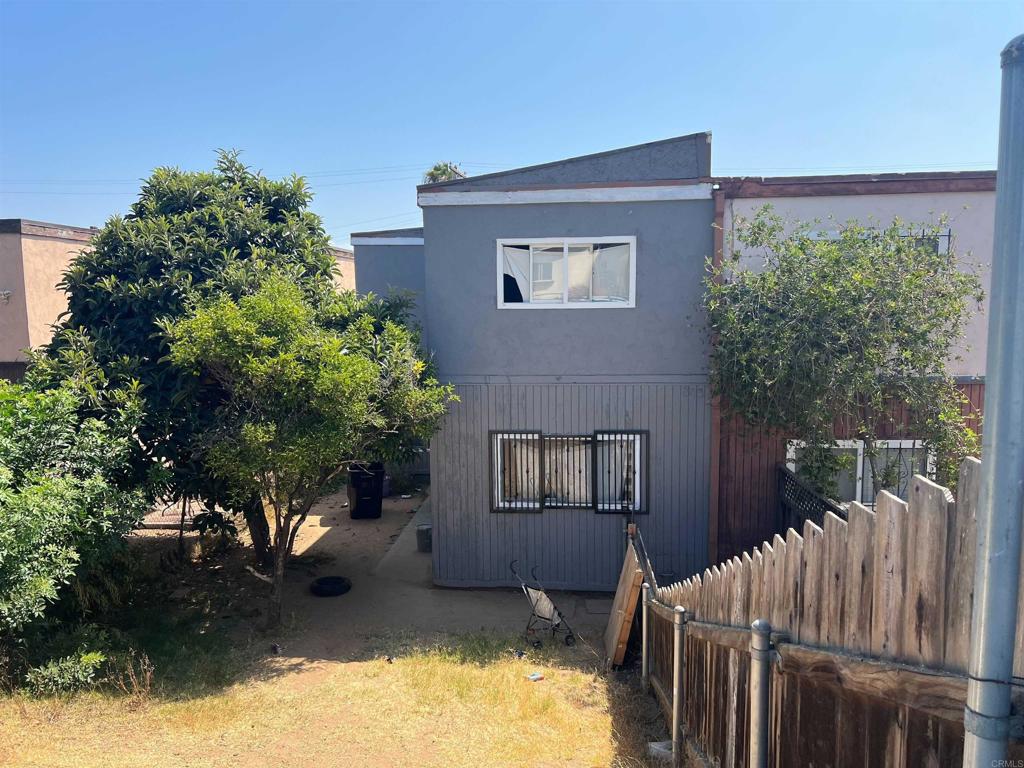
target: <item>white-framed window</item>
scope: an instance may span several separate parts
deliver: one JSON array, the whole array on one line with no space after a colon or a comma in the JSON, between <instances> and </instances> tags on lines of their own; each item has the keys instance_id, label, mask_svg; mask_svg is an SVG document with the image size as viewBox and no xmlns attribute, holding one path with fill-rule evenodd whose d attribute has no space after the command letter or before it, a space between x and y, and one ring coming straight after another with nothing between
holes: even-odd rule
<instances>
[{"instance_id":1,"label":"white-framed window","mask_svg":"<svg viewBox=\"0 0 1024 768\"><path fill-rule=\"evenodd\" d=\"M606 237L497 239L497 306L502 309L555 308L575 309L588 308L635 308L636 256L636 238L632 236Z\"/></svg>"},{"instance_id":2,"label":"white-framed window","mask_svg":"<svg viewBox=\"0 0 1024 768\"><path fill-rule=\"evenodd\" d=\"M492 511L540 512L546 509L592 509L598 513L646 513L646 431L598 431L584 435L552 435L534 431L491 431L490 436Z\"/></svg>"},{"instance_id":3,"label":"white-framed window","mask_svg":"<svg viewBox=\"0 0 1024 768\"><path fill-rule=\"evenodd\" d=\"M876 455L874 461L876 471L883 481L883 489L888 490L901 498L906 498L911 478L916 474L935 475L935 456L926 449L919 440L902 439L876 440ZM865 454L865 446L862 440L837 440L832 453L850 455L853 459L850 468L842 470L836 479L838 502L856 501L873 508L877 493L875 489L870 460ZM798 472L800 455L806 444L802 441L787 442L787 466L791 471Z\"/></svg>"}]
</instances>

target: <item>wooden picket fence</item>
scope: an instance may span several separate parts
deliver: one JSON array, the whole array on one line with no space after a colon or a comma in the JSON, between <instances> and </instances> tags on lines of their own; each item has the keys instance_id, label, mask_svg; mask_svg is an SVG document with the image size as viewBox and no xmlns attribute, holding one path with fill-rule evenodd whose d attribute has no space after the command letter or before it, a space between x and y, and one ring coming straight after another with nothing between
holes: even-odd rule
<instances>
[{"instance_id":1,"label":"wooden picket fence","mask_svg":"<svg viewBox=\"0 0 1024 768\"><path fill-rule=\"evenodd\" d=\"M956 501L948 490L919 475L912 480L907 503L883 491L873 511L854 503L846 521L829 513L822 528L808 521L801 532L791 529L750 552L714 566L682 582L650 589L658 611L648 611L650 680L670 719L673 624L666 608L681 606L687 610L682 668L682 727L692 752L721 767L748 766L749 717L750 623L759 618L771 622L773 644L769 704L769 764L775 766L959 766L962 759L964 708L972 606L980 462L968 458L961 467ZM1024 677L1024 622L1018 626L1015 675ZM1011 756L1024 759L1024 744L1011 744Z\"/></svg>"}]
</instances>

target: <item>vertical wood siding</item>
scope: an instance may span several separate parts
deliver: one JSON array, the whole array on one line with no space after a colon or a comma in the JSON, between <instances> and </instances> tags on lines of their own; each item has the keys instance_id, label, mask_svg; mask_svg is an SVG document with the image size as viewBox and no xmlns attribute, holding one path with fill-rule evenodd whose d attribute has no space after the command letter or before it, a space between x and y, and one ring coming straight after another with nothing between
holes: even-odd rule
<instances>
[{"instance_id":1,"label":"vertical wood siding","mask_svg":"<svg viewBox=\"0 0 1024 768\"><path fill-rule=\"evenodd\" d=\"M755 547L765 540L770 540L775 531L778 502L775 468L786 460L786 438L781 435L751 428L738 419L723 416L721 424L718 529L718 548L716 560L723 560ZM970 427L981 434L981 418L984 408L984 382L980 380L965 380L958 384L968 401L961 409ZM894 406L893 415L896 421L905 421L906 415L902 406ZM849 438L851 433L841 424L837 424L837 438ZM896 436L882 432L883 438Z\"/></svg>"},{"instance_id":2,"label":"vertical wood siding","mask_svg":"<svg viewBox=\"0 0 1024 768\"><path fill-rule=\"evenodd\" d=\"M519 559L522 574L537 566L540 579L551 588L613 590L621 565L625 542L623 515L597 513L590 509L549 509L541 513L490 511L490 481L489 430L537 430L549 434L588 434L596 430L636 429L649 430L649 514L638 515L652 560L665 570L657 575L670 581L705 567L707 558L709 405L706 383L534 384L458 384L459 403L455 403L431 446L431 488L434 535L434 580L445 586L491 586L516 585L508 568L510 560Z\"/></svg>"}]
</instances>

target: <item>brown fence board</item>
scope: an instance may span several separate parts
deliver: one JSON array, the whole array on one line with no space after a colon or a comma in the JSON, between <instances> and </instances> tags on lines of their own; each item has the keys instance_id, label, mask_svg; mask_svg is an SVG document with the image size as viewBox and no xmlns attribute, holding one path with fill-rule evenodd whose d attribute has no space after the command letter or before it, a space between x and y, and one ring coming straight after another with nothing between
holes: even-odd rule
<instances>
[{"instance_id":1,"label":"brown fence board","mask_svg":"<svg viewBox=\"0 0 1024 768\"><path fill-rule=\"evenodd\" d=\"M874 561L875 514L860 504L852 503L848 511L848 519L845 588L845 622L843 647L849 650L866 653L870 650L871 638L872 600Z\"/></svg>"},{"instance_id":2,"label":"brown fence board","mask_svg":"<svg viewBox=\"0 0 1024 768\"><path fill-rule=\"evenodd\" d=\"M906 560L908 513L907 504L887 491L881 491L876 502L876 543L874 555L873 612L872 623L871 654L883 658L898 658L903 656L903 626L906 589Z\"/></svg>"},{"instance_id":3,"label":"brown fence board","mask_svg":"<svg viewBox=\"0 0 1024 768\"><path fill-rule=\"evenodd\" d=\"M966 671L969 657L970 625L972 617L976 553L977 527L976 515L980 484L980 463L977 459L967 458L961 463L958 486L958 500L952 510L953 519L950 524L945 571L947 576L946 595L946 617L947 625L943 661L943 668L958 671Z\"/></svg>"},{"instance_id":4,"label":"brown fence board","mask_svg":"<svg viewBox=\"0 0 1024 768\"><path fill-rule=\"evenodd\" d=\"M830 513L826 513L824 530L824 552L823 609L821 640L823 644L832 647L841 647L844 636L843 630L844 618L846 541L847 535L847 522Z\"/></svg>"},{"instance_id":5,"label":"brown fence board","mask_svg":"<svg viewBox=\"0 0 1024 768\"><path fill-rule=\"evenodd\" d=\"M816 645L820 644L822 605L823 553L822 529L809 519L804 526L802 560L802 596L799 626L793 638L801 642Z\"/></svg>"},{"instance_id":6,"label":"brown fence board","mask_svg":"<svg viewBox=\"0 0 1024 768\"><path fill-rule=\"evenodd\" d=\"M643 579L643 571L640 567L635 548L631 541L627 547L617 587L604 637L606 665L620 665L623 660Z\"/></svg>"},{"instance_id":7,"label":"brown fence board","mask_svg":"<svg viewBox=\"0 0 1024 768\"><path fill-rule=\"evenodd\" d=\"M942 664L945 630L945 574L948 528L952 498L948 490L919 475L912 479L908 502L909 516L907 559L907 594L904 623L904 653L907 660L934 666Z\"/></svg>"}]
</instances>

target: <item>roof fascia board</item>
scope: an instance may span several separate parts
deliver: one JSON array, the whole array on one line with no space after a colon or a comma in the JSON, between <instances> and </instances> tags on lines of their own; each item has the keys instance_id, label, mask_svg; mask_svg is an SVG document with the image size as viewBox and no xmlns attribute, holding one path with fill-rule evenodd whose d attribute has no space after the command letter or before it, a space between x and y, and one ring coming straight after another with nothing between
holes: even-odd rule
<instances>
[{"instance_id":1,"label":"roof fascia board","mask_svg":"<svg viewBox=\"0 0 1024 768\"><path fill-rule=\"evenodd\" d=\"M706 200L712 198L712 184L704 182L700 183L641 185L600 186L534 189L454 191L420 191L417 196L417 202L421 207L440 206L580 203L602 203Z\"/></svg>"},{"instance_id":2,"label":"roof fascia board","mask_svg":"<svg viewBox=\"0 0 1024 768\"><path fill-rule=\"evenodd\" d=\"M352 246L407 246L424 245L424 237L352 237L350 241Z\"/></svg>"}]
</instances>

